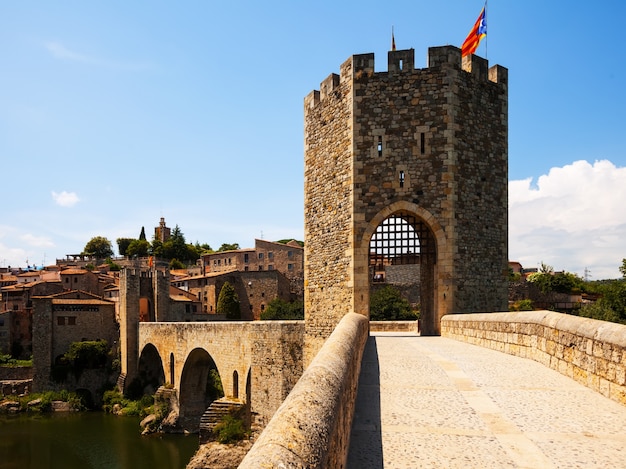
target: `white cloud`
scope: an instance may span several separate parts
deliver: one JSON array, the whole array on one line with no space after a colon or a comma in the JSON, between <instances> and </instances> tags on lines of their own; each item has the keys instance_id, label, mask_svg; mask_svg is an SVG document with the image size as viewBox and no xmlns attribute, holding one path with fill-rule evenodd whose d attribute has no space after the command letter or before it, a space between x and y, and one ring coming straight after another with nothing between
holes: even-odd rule
<instances>
[{"instance_id":1,"label":"white cloud","mask_svg":"<svg viewBox=\"0 0 626 469\"><path fill-rule=\"evenodd\" d=\"M60 59L77 61L82 62L88 63L92 63L96 60L90 58L86 56L70 50L61 44L56 42L48 42L43 45L53 56Z\"/></svg>"},{"instance_id":2,"label":"white cloud","mask_svg":"<svg viewBox=\"0 0 626 469\"><path fill-rule=\"evenodd\" d=\"M619 168L609 161L603 160L591 164L586 161L578 161L566 166L552 168L547 175L540 176L535 187L531 178L509 182L509 259L521 262L524 267L536 267L541 261L551 265L557 270L565 270L582 275L587 267L595 279L620 277L618 268L626 254L626 167Z\"/></svg>"},{"instance_id":3,"label":"white cloud","mask_svg":"<svg viewBox=\"0 0 626 469\"><path fill-rule=\"evenodd\" d=\"M71 207L75 205L80 200L76 193L63 191L59 193L52 191L51 193L54 200L56 204L65 207Z\"/></svg>"},{"instance_id":4,"label":"white cloud","mask_svg":"<svg viewBox=\"0 0 626 469\"><path fill-rule=\"evenodd\" d=\"M90 65L107 68L137 71L154 68L152 64L148 62L128 62L103 59L98 57L87 55L77 52L66 47L62 44L54 41L50 41L43 44L44 47L50 52L52 56L58 59L77 62Z\"/></svg>"}]
</instances>

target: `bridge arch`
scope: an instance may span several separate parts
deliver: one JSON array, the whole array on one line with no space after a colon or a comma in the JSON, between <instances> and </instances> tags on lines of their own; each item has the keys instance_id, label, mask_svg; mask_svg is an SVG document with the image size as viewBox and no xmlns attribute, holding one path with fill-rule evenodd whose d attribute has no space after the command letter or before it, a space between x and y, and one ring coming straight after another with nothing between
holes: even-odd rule
<instances>
[{"instance_id":1,"label":"bridge arch","mask_svg":"<svg viewBox=\"0 0 626 469\"><path fill-rule=\"evenodd\" d=\"M180 390L179 400L180 406L180 418L184 421L194 421L198 423L200 417L213 401L224 396L219 370L212 356L203 348L195 348L188 355L185 361L182 372L179 386ZM219 387L217 382L219 377Z\"/></svg>"},{"instance_id":2,"label":"bridge arch","mask_svg":"<svg viewBox=\"0 0 626 469\"><path fill-rule=\"evenodd\" d=\"M129 383L130 394L138 394L139 396L143 394L153 394L159 387L165 383L165 375L163 363L161 356L157 348L152 343L148 343L142 348L138 364L138 373L133 383Z\"/></svg>"},{"instance_id":3,"label":"bridge arch","mask_svg":"<svg viewBox=\"0 0 626 469\"><path fill-rule=\"evenodd\" d=\"M355 262L361 265L360 272L367 272L367 282L362 281L361 285L367 285L367 299L375 280L379 280L376 268L393 263L418 265L419 272L414 269L418 286L422 328L422 335L440 335L440 319L447 311L447 305L450 300L444 279L450 275L446 271L451 264L447 239L442 226L432 214L420 206L408 201L396 201L374 215L366 225L358 250L361 254ZM365 305L369 314L369 300Z\"/></svg>"}]
</instances>

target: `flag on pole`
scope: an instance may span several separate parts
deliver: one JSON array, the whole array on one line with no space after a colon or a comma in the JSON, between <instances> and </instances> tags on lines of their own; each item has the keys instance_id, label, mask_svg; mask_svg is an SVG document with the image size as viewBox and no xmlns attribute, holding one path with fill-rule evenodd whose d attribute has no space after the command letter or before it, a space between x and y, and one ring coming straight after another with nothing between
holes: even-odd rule
<instances>
[{"instance_id":1,"label":"flag on pole","mask_svg":"<svg viewBox=\"0 0 626 469\"><path fill-rule=\"evenodd\" d=\"M396 50L396 46L395 41L393 27L392 28L392 37L391 46L391 50L394 51Z\"/></svg>"},{"instance_id":2,"label":"flag on pole","mask_svg":"<svg viewBox=\"0 0 626 469\"><path fill-rule=\"evenodd\" d=\"M461 48L462 50L462 57L475 53L481 41L487 34L486 7L483 7L479 16L472 29L466 38Z\"/></svg>"}]
</instances>

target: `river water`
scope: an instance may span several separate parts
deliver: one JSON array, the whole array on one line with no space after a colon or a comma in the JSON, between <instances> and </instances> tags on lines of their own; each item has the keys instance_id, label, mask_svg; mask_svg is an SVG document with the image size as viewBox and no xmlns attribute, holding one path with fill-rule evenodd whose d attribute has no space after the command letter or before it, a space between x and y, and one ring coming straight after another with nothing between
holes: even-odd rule
<instances>
[{"instance_id":1,"label":"river water","mask_svg":"<svg viewBox=\"0 0 626 469\"><path fill-rule=\"evenodd\" d=\"M127 417L119 417L101 412L83 412L81 413L53 413L34 417L27 415L0 418L0 469L162 469L180 469L185 467L198 447L198 435L160 435L140 436L139 418Z\"/></svg>"}]
</instances>

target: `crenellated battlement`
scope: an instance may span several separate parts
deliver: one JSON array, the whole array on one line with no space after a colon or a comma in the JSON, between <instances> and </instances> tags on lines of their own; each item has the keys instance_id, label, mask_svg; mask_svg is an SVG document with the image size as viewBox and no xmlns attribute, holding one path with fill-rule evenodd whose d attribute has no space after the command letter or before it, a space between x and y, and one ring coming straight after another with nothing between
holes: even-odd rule
<instances>
[{"instance_id":1,"label":"crenellated battlement","mask_svg":"<svg viewBox=\"0 0 626 469\"><path fill-rule=\"evenodd\" d=\"M312 108L332 94L343 83L355 80L360 81L376 77L418 72L430 69L451 70L461 70L474 76L480 81L495 83L504 87L508 86L508 69L499 65L495 65L490 68L487 59L474 55L461 57L461 49L454 46L441 46L428 48L427 68L423 69L415 69L414 49L397 50L388 52L386 72L375 72L375 57L373 53L351 55L340 67L340 74L330 74L320 85L320 90L314 90L305 97L305 110Z\"/></svg>"}]
</instances>

